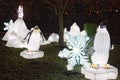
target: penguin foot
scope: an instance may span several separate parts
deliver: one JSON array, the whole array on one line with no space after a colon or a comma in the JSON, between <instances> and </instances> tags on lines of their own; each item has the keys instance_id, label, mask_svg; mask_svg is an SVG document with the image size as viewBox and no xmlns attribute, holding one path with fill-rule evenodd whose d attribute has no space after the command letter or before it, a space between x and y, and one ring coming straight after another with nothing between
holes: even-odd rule
<instances>
[{"instance_id":1,"label":"penguin foot","mask_svg":"<svg viewBox=\"0 0 120 80\"><path fill-rule=\"evenodd\" d=\"M27 52L30 52L30 50L27 50Z\"/></svg>"},{"instance_id":2,"label":"penguin foot","mask_svg":"<svg viewBox=\"0 0 120 80\"><path fill-rule=\"evenodd\" d=\"M91 68L96 69L97 68L95 64L93 64L92 63Z\"/></svg>"},{"instance_id":3,"label":"penguin foot","mask_svg":"<svg viewBox=\"0 0 120 80\"><path fill-rule=\"evenodd\" d=\"M108 69L109 68L108 64L105 64L104 67L104 69Z\"/></svg>"}]
</instances>

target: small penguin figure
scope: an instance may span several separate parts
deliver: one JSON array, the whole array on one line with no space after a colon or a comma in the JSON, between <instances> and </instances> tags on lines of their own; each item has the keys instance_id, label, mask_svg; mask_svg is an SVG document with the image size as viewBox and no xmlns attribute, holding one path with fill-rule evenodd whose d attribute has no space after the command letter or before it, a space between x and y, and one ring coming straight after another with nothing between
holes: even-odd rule
<instances>
[{"instance_id":1,"label":"small penguin figure","mask_svg":"<svg viewBox=\"0 0 120 80\"><path fill-rule=\"evenodd\" d=\"M97 67L102 66L106 69L108 68L108 64L107 66L109 56L110 44L110 36L105 25L104 24L100 24L97 29L97 32L95 36L94 42L94 46L93 46L95 51L92 56L92 66L90 67L94 68L98 68L96 67L99 66Z\"/></svg>"},{"instance_id":2,"label":"small penguin figure","mask_svg":"<svg viewBox=\"0 0 120 80\"><path fill-rule=\"evenodd\" d=\"M39 51L40 45L43 41L44 39L43 40L43 35L41 31L38 26L33 27L35 28L31 28L31 30L26 36L24 39L25 41L27 38L27 47L25 47L29 50L27 51Z\"/></svg>"}]
</instances>

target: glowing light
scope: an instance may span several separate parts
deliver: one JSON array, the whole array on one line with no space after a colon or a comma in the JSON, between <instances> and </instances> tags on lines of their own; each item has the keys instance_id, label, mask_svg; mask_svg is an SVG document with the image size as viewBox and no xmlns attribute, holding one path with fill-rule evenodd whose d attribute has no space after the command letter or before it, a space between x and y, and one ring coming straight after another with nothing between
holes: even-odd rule
<instances>
[{"instance_id":1,"label":"glowing light","mask_svg":"<svg viewBox=\"0 0 120 80\"><path fill-rule=\"evenodd\" d=\"M93 46L95 51L92 56L92 60L93 64L99 64L99 65L103 64L107 64L109 56L110 44L110 36L105 25L99 25L98 30L97 28L97 32L95 36L94 42L94 46ZM100 57L97 57L98 56Z\"/></svg>"},{"instance_id":2,"label":"glowing light","mask_svg":"<svg viewBox=\"0 0 120 80\"><path fill-rule=\"evenodd\" d=\"M68 63L69 64L65 66L67 66L67 70L71 70L74 69L75 64L76 65L80 65L81 64L85 66L86 67L87 67L91 64L87 61L89 61L87 54L86 55L84 48L85 50L87 39L86 41L86 36L81 35L83 36L81 36L80 30L76 23L74 23L71 27L71 28L70 32L67 33L67 37L65 38L66 40L66 44L67 48L65 48L61 51L59 52L58 56L62 58L67 58Z\"/></svg>"},{"instance_id":3,"label":"glowing light","mask_svg":"<svg viewBox=\"0 0 120 80\"><path fill-rule=\"evenodd\" d=\"M116 12L118 12L117 8L115 11Z\"/></svg>"},{"instance_id":4,"label":"glowing light","mask_svg":"<svg viewBox=\"0 0 120 80\"><path fill-rule=\"evenodd\" d=\"M23 18L24 14L23 16L23 6L19 5L18 10L18 18Z\"/></svg>"},{"instance_id":5,"label":"glowing light","mask_svg":"<svg viewBox=\"0 0 120 80\"><path fill-rule=\"evenodd\" d=\"M12 20L10 20L10 22L8 26L9 26L9 28L8 31L6 33L3 38L1 39L5 41L8 41L7 43L6 46L8 46L8 47L19 47L17 46L20 42L23 39L29 31L27 28L26 25L22 17L23 17L23 7L22 6L19 6L19 8L18 8L18 19L14 23L12 23ZM16 43L16 45L14 43ZM9 44L10 41L10 44ZM9 41L9 40L11 40ZM13 37L14 37L14 38ZM16 37L16 38L15 38ZM13 38L13 39L12 38ZM15 39L15 40L14 40ZM12 45L13 44L13 45Z\"/></svg>"},{"instance_id":6,"label":"glowing light","mask_svg":"<svg viewBox=\"0 0 120 80\"><path fill-rule=\"evenodd\" d=\"M110 37L108 32L106 26L102 24L103 25L99 25L97 29L97 32L95 36L94 42L94 46L93 46L95 51L92 56L91 59L92 57L92 61L93 65L92 63L91 68L87 69L83 67L81 69L81 73L85 75L85 77L91 80L105 80L114 79L116 80L118 74L118 70L117 68L112 66L108 64L109 53L110 47Z\"/></svg>"},{"instance_id":7,"label":"glowing light","mask_svg":"<svg viewBox=\"0 0 120 80\"><path fill-rule=\"evenodd\" d=\"M50 42L59 42L59 35L56 33L52 33L49 37L47 41Z\"/></svg>"},{"instance_id":8,"label":"glowing light","mask_svg":"<svg viewBox=\"0 0 120 80\"><path fill-rule=\"evenodd\" d=\"M26 36L24 39L26 42L24 43L27 43L26 46L22 46L28 49L23 51L19 54L22 56L27 59L32 59L36 58L43 57L44 53L43 51L39 51L40 47L40 45L41 45L43 41L42 35L41 33L40 35L41 31L38 26L33 27L35 28L31 28L31 30Z\"/></svg>"},{"instance_id":9,"label":"glowing light","mask_svg":"<svg viewBox=\"0 0 120 80\"><path fill-rule=\"evenodd\" d=\"M12 27L13 23L13 22L12 18L8 23L6 22L4 22L5 27L4 30L8 30Z\"/></svg>"}]
</instances>

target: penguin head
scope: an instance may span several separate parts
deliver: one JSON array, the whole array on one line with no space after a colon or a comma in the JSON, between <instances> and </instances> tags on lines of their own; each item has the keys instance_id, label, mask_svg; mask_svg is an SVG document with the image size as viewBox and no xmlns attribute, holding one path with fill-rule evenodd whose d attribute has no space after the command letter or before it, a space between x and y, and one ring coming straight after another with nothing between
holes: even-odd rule
<instances>
[{"instance_id":1,"label":"penguin head","mask_svg":"<svg viewBox=\"0 0 120 80\"><path fill-rule=\"evenodd\" d=\"M33 28L35 29L39 29L38 25L37 25Z\"/></svg>"},{"instance_id":2,"label":"penguin head","mask_svg":"<svg viewBox=\"0 0 120 80\"><path fill-rule=\"evenodd\" d=\"M106 26L107 25L101 24L99 26L98 24L97 33L99 31L103 31L107 29Z\"/></svg>"},{"instance_id":3,"label":"penguin head","mask_svg":"<svg viewBox=\"0 0 120 80\"><path fill-rule=\"evenodd\" d=\"M100 26L100 29L106 28L106 25L102 24L98 25Z\"/></svg>"},{"instance_id":4,"label":"penguin head","mask_svg":"<svg viewBox=\"0 0 120 80\"><path fill-rule=\"evenodd\" d=\"M34 31L41 32L41 31L38 26L37 24L34 28Z\"/></svg>"}]
</instances>

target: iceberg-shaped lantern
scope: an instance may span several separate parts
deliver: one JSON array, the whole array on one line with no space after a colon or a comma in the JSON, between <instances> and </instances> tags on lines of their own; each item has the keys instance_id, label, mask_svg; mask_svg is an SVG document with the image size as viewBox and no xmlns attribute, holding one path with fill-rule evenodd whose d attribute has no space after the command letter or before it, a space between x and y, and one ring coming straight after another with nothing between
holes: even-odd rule
<instances>
[{"instance_id":1,"label":"iceberg-shaped lantern","mask_svg":"<svg viewBox=\"0 0 120 80\"><path fill-rule=\"evenodd\" d=\"M16 47L17 43L17 42L14 41L18 41L18 42L22 40L26 35L29 31L27 28L25 23L23 19L23 7L20 5L18 9L18 18L12 25L10 29L9 27L9 29L6 33L2 39L2 40L7 41L7 42L6 46L9 47ZM14 35L14 40L10 37L12 36L13 37ZM14 44L15 42L16 44ZM15 39L15 37L16 37L16 38ZM10 44L9 45L9 43L10 43ZM13 44L13 45L12 46L12 44Z\"/></svg>"}]
</instances>

